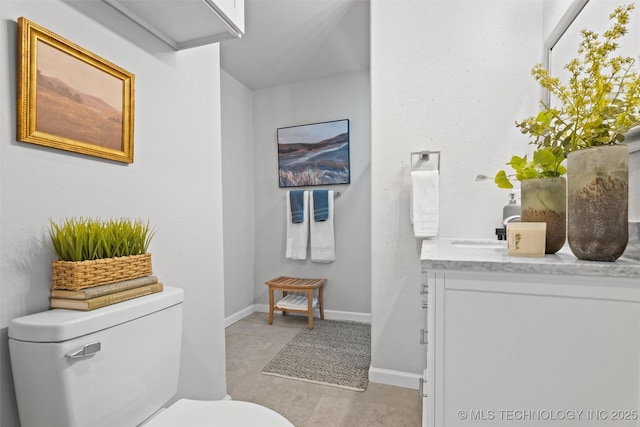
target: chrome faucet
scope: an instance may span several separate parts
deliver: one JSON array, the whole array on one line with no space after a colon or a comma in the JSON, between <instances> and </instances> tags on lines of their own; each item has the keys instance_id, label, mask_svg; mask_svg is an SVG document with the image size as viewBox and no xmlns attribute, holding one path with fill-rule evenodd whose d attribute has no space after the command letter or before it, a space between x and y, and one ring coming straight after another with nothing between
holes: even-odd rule
<instances>
[{"instance_id":1,"label":"chrome faucet","mask_svg":"<svg viewBox=\"0 0 640 427\"><path fill-rule=\"evenodd\" d=\"M513 222L520 222L521 218L521 216L519 215L513 215L508 217L503 220L503 225L506 227L507 224Z\"/></svg>"}]
</instances>

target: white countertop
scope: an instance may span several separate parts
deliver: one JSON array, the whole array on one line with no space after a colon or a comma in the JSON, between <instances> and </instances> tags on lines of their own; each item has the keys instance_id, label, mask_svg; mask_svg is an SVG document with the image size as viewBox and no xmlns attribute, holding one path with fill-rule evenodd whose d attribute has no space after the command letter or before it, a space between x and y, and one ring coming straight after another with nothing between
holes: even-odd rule
<instances>
[{"instance_id":1,"label":"white countertop","mask_svg":"<svg viewBox=\"0 0 640 427\"><path fill-rule=\"evenodd\" d=\"M610 277L626 277L631 278L640 277L640 260L628 258L624 255L614 262L579 261L571 252L567 244L558 253L538 258L529 258L508 256L506 252L506 242L470 239L454 239L438 238L423 240L421 254L421 258L423 270L451 270L464 271L507 272L549 274L582 275Z\"/></svg>"}]
</instances>

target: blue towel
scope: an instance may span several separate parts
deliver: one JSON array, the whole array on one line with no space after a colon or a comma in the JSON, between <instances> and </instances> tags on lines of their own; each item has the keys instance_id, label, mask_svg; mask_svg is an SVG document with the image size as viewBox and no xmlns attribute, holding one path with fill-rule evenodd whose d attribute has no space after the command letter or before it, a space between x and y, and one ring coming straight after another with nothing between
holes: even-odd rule
<instances>
[{"instance_id":1,"label":"blue towel","mask_svg":"<svg viewBox=\"0 0 640 427\"><path fill-rule=\"evenodd\" d=\"M314 214L314 220L317 222L327 221L329 213L328 206L328 190L318 190L313 192Z\"/></svg>"},{"instance_id":2,"label":"blue towel","mask_svg":"<svg viewBox=\"0 0 640 427\"><path fill-rule=\"evenodd\" d=\"M290 205L291 209L292 223L302 223L304 219L304 190L295 190L289 192Z\"/></svg>"}]
</instances>

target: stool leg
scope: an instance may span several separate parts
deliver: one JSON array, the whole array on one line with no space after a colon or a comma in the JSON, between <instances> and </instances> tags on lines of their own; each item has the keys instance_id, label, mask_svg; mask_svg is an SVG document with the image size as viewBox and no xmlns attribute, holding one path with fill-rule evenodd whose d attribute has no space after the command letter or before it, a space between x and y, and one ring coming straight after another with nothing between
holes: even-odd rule
<instances>
[{"instance_id":1,"label":"stool leg","mask_svg":"<svg viewBox=\"0 0 640 427\"><path fill-rule=\"evenodd\" d=\"M308 313L308 325L310 330L314 329L313 328L313 291L314 290L311 289L307 290L308 308L307 307Z\"/></svg>"},{"instance_id":2,"label":"stool leg","mask_svg":"<svg viewBox=\"0 0 640 427\"><path fill-rule=\"evenodd\" d=\"M284 299L287 296L288 292L286 291L282 291L282 295ZM281 310L283 311L281 312L283 317L286 316L286 312L285 310Z\"/></svg>"},{"instance_id":3,"label":"stool leg","mask_svg":"<svg viewBox=\"0 0 640 427\"><path fill-rule=\"evenodd\" d=\"M271 325L273 324L273 319L274 299L274 291L272 287L269 287L269 313L268 324Z\"/></svg>"},{"instance_id":4,"label":"stool leg","mask_svg":"<svg viewBox=\"0 0 640 427\"><path fill-rule=\"evenodd\" d=\"M324 319L323 300L323 285L320 285L318 293L318 301L320 313L320 317L323 321Z\"/></svg>"}]
</instances>

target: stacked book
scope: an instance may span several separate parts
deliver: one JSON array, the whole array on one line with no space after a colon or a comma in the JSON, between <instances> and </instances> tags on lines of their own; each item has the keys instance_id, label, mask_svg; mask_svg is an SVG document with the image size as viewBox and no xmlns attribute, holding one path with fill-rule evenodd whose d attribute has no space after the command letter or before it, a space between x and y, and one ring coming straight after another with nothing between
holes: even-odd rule
<instances>
[{"instance_id":1,"label":"stacked book","mask_svg":"<svg viewBox=\"0 0 640 427\"><path fill-rule=\"evenodd\" d=\"M51 293L50 304L51 308L58 308L88 311L159 292L163 291L163 284L159 282L156 276L151 275L83 289L75 290L52 289Z\"/></svg>"}]
</instances>

